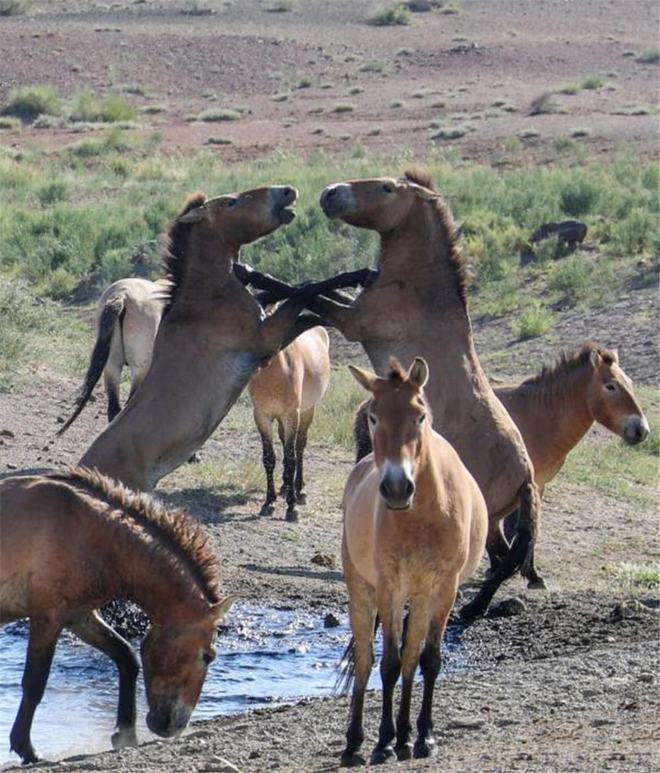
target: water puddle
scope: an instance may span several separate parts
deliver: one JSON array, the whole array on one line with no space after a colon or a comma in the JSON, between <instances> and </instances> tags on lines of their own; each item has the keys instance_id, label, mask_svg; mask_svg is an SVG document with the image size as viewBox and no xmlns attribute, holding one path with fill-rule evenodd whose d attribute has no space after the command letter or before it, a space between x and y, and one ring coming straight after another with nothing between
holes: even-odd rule
<instances>
[{"instance_id":1,"label":"water puddle","mask_svg":"<svg viewBox=\"0 0 660 773\"><path fill-rule=\"evenodd\" d=\"M211 665L193 720L200 720L262 707L292 703L302 697L331 695L337 675L335 668L350 637L347 616L339 615L340 626L325 628L323 611L281 610L238 602L227 619L228 630L218 641L218 659ZM109 749L116 707L117 680L114 666L107 658L66 633L60 639L44 698L36 712L32 735L34 747L49 759ZM0 765L19 759L8 752L8 737L20 700L20 687L26 647L27 626L21 623L0 629ZM465 670L468 666L455 640L450 636L445 644L443 675ZM138 702L138 736L142 742L152 737L145 725L146 705L143 686L140 679ZM370 686L379 687L378 669L374 668Z\"/></svg>"}]
</instances>

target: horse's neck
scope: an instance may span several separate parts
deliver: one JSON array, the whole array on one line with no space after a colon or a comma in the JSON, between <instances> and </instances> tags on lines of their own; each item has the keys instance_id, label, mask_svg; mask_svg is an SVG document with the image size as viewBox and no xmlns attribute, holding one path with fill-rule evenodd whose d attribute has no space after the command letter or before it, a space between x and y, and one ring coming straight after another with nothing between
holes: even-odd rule
<instances>
[{"instance_id":1,"label":"horse's neck","mask_svg":"<svg viewBox=\"0 0 660 773\"><path fill-rule=\"evenodd\" d=\"M174 614L186 616L204 608L206 601L202 590L195 579L185 567L181 571L173 570L173 560L167 557L170 549L155 549L130 529L114 531L109 541L112 543L112 572L116 586L117 596L131 600L143 609L152 622L164 623Z\"/></svg>"},{"instance_id":2,"label":"horse's neck","mask_svg":"<svg viewBox=\"0 0 660 773\"><path fill-rule=\"evenodd\" d=\"M210 232L201 225L193 229L186 247L183 274L178 287L175 300L176 305L193 305L202 300L207 300L224 293L231 276L232 262L238 259L238 250L225 242L216 234Z\"/></svg>"},{"instance_id":3,"label":"horse's neck","mask_svg":"<svg viewBox=\"0 0 660 773\"><path fill-rule=\"evenodd\" d=\"M451 258L451 246L448 234L432 201L411 207L410 213L394 230L381 235L381 247L378 263L381 283L402 282L413 291L425 309L440 312L443 324L457 325L469 329L470 323L465 304L460 292L459 270Z\"/></svg>"},{"instance_id":4,"label":"horse's neck","mask_svg":"<svg viewBox=\"0 0 660 773\"><path fill-rule=\"evenodd\" d=\"M533 401L547 418L545 444L549 451L558 459L563 459L577 444L593 424L593 419L587 401L587 390L592 377L592 371L588 368L581 368L576 371L560 374L556 380L537 385L531 384L526 391L528 398Z\"/></svg>"},{"instance_id":5,"label":"horse's neck","mask_svg":"<svg viewBox=\"0 0 660 773\"><path fill-rule=\"evenodd\" d=\"M438 505L442 506L445 502L447 497L443 479L435 459L433 430L428 423L423 431L420 453L417 459L415 481L416 488L415 497L415 507L422 513L428 513L433 520L437 519L438 512Z\"/></svg>"}]
</instances>

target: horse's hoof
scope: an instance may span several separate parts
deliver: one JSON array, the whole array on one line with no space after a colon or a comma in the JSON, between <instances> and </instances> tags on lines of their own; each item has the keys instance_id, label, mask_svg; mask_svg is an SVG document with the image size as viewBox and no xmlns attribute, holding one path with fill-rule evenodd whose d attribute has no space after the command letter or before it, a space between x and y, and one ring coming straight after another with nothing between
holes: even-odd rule
<instances>
[{"instance_id":1,"label":"horse's hoof","mask_svg":"<svg viewBox=\"0 0 660 773\"><path fill-rule=\"evenodd\" d=\"M459 612L460 621L464 622L471 621L478 617L485 615L486 608L482 602L475 603L476 599L475 600L465 605Z\"/></svg>"},{"instance_id":2,"label":"horse's hoof","mask_svg":"<svg viewBox=\"0 0 660 773\"><path fill-rule=\"evenodd\" d=\"M396 760L397 758L396 754L392 746L388 744L387 746L382 747L376 747L371 754L370 763L372 765L383 764L391 760Z\"/></svg>"},{"instance_id":3,"label":"horse's hoof","mask_svg":"<svg viewBox=\"0 0 660 773\"><path fill-rule=\"evenodd\" d=\"M188 462L190 464L196 464L201 463L202 459L201 455L199 452L195 452L189 457Z\"/></svg>"},{"instance_id":4,"label":"horse's hoof","mask_svg":"<svg viewBox=\"0 0 660 773\"><path fill-rule=\"evenodd\" d=\"M435 757L438 752L437 744L433 738L429 738L422 740L418 740L415 744L413 752L414 757L418 759L421 758L428 758Z\"/></svg>"},{"instance_id":5,"label":"horse's hoof","mask_svg":"<svg viewBox=\"0 0 660 773\"><path fill-rule=\"evenodd\" d=\"M299 492L297 495L296 500L297 498L297 503L301 505L305 505L307 504L307 500L306 493L304 492Z\"/></svg>"},{"instance_id":6,"label":"horse's hoof","mask_svg":"<svg viewBox=\"0 0 660 773\"><path fill-rule=\"evenodd\" d=\"M262 506L260 513L261 516L269 516L273 515L275 509L273 503L267 503Z\"/></svg>"},{"instance_id":7,"label":"horse's hoof","mask_svg":"<svg viewBox=\"0 0 660 773\"><path fill-rule=\"evenodd\" d=\"M362 756L357 753L350 753L344 752L341 757L340 762L340 767L357 767L366 765L366 761L363 756Z\"/></svg>"},{"instance_id":8,"label":"horse's hoof","mask_svg":"<svg viewBox=\"0 0 660 773\"><path fill-rule=\"evenodd\" d=\"M131 747L136 747L139 745L136 733L134 728L118 730L112 734L111 739L112 746L114 750L119 750Z\"/></svg>"},{"instance_id":9,"label":"horse's hoof","mask_svg":"<svg viewBox=\"0 0 660 773\"><path fill-rule=\"evenodd\" d=\"M396 745L395 750L398 761L405 761L411 759L413 755L413 744L410 742L405 742L405 743Z\"/></svg>"},{"instance_id":10,"label":"horse's hoof","mask_svg":"<svg viewBox=\"0 0 660 773\"><path fill-rule=\"evenodd\" d=\"M278 494L281 497L286 497L287 491L288 490L286 484L283 483L280 488Z\"/></svg>"},{"instance_id":11,"label":"horse's hoof","mask_svg":"<svg viewBox=\"0 0 660 773\"><path fill-rule=\"evenodd\" d=\"M292 509L287 509L285 518L287 522L293 523L298 521L298 511L294 508L290 508Z\"/></svg>"},{"instance_id":12,"label":"horse's hoof","mask_svg":"<svg viewBox=\"0 0 660 773\"><path fill-rule=\"evenodd\" d=\"M547 584L542 577L538 576L529 580L527 585L528 589L539 590L547 590L548 588Z\"/></svg>"}]
</instances>

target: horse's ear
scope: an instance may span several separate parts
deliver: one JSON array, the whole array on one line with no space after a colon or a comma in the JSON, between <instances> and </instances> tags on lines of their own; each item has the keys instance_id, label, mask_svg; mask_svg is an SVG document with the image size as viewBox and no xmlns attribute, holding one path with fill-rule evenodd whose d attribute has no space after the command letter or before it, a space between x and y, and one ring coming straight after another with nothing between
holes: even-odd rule
<instances>
[{"instance_id":1,"label":"horse's ear","mask_svg":"<svg viewBox=\"0 0 660 773\"><path fill-rule=\"evenodd\" d=\"M408 374L408 378L411 383L418 388L421 389L425 386L428 380L429 370L427 362L422 357L416 357L409 369Z\"/></svg>"},{"instance_id":2,"label":"horse's ear","mask_svg":"<svg viewBox=\"0 0 660 773\"><path fill-rule=\"evenodd\" d=\"M375 385L378 380L378 376L374 373L353 365L348 364L348 367L351 373L358 383L366 390L373 393Z\"/></svg>"},{"instance_id":3,"label":"horse's ear","mask_svg":"<svg viewBox=\"0 0 660 773\"><path fill-rule=\"evenodd\" d=\"M238 598L237 596L229 596L216 603L211 606L211 610L217 623L220 622L230 610L231 607Z\"/></svg>"},{"instance_id":4,"label":"horse's ear","mask_svg":"<svg viewBox=\"0 0 660 773\"><path fill-rule=\"evenodd\" d=\"M206 214L206 207L204 203L201 206L195 207L177 218L176 222L178 223L191 224L200 222Z\"/></svg>"}]
</instances>

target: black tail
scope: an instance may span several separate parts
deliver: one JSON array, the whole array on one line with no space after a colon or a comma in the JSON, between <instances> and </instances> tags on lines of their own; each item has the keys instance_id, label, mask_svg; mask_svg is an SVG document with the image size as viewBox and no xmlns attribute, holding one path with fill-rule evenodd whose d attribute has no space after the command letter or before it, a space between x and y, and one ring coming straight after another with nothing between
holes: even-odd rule
<instances>
[{"instance_id":1,"label":"black tail","mask_svg":"<svg viewBox=\"0 0 660 773\"><path fill-rule=\"evenodd\" d=\"M70 417L57 432L57 436L61 436L76 419L87 403L105 367L109 356L112 337L115 327L123 316L125 300L123 295L107 300L102 311L99 322L97 337L83 385L76 400L76 405L74 411Z\"/></svg>"},{"instance_id":2,"label":"black tail","mask_svg":"<svg viewBox=\"0 0 660 773\"><path fill-rule=\"evenodd\" d=\"M341 659L338 665L339 671L333 690L334 694L339 695L347 694L351 690L355 676L355 641L352 635L345 649ZM378 615L375 620L374 629L374 637L378 629L380 623Z\"/></svg>"},{"instance_id":3,"label":"black tail","mask_svg":"<svg viewBox=\"0 0 660 773\"><path fill-rule=\"evenodd\" d=\"M540 500L537 485L532 481L526 481L522 486L519 492L520 502L518 512L518 520L515 534L508 553L492 574L484 583L473 600L463 607L460 614L463 619L471 619L485 613L494 595L501 584L515 574L523 565L534 549L537 535Z\"/></svg>"},{"instance_id":4,"label":"black tail","mask_svg":"<svg viewBox=\"0 0 660 773\"><path fill-rule=\"evenodd\" d=\"M353 433L356 451L356 463L373 451L368 425L368 407L371 399L366 399L358 408L354 418Z\"/></svg>"}]
</instances>

